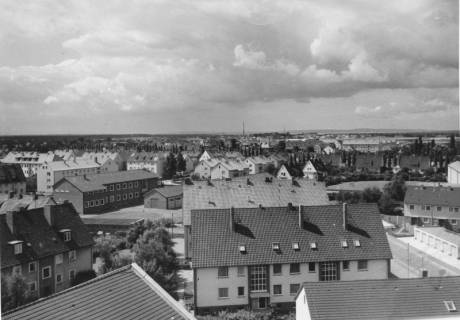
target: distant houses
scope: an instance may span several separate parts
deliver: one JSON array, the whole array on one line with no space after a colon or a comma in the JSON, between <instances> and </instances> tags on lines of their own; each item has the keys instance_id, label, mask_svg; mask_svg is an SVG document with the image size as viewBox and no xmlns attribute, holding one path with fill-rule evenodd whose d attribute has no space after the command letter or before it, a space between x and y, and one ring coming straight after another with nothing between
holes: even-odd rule
<instances>
[{"instance_id":1,"label":"distant houses","mask_svg":"<svg viewBox=\"0 0 460 320\"><path fill-rule=\"evenodd\" d=\"M0 194L13 195L22 195L26 193L26 179L22 169L19 164L14 164L0 163Z\"/></svg>"},{"instance_id":2,"label":"distant houses","mask_svg":"<svg viewBox=\"0 0 460 320\"><path fill-rule=\"evenodd\" d=\"M62 158L52 152L47 153L29 152L10 152L0 161L4 163L15 164L19 164L24 172L25 177L29 177L37 174L38 170L40 169L43 164L62 160Z\"/></svg>"}]
</instances>

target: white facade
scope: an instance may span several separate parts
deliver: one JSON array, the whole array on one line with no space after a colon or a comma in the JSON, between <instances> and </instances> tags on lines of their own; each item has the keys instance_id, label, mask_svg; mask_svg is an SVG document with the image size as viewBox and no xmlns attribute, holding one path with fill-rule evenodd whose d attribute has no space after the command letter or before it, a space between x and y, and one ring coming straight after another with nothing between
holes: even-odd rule
<instances>
[{"instance_id":1,"label":"white facade","mask_svg":"<svg viewBox=\"0 0 460 320\"><path fill-rule=\"evenodd\" d=\"M161 177L163 174L166 161L166 156L158 154L153 157L148 156L145 160L141 157L143 159L134 159L130 158L127 162L127 170L133 170L144 169L156 174Z\"/></svg>"},{"instance_id":2,"label":"white facade","mask_svg":"<svg viewBox=\"0 0 460 320\"><path fill-rule=\"evenodd\" d=\"M4 163L18 164L20 165L26 178L35 175L44 163L62 160L63 159L51 152L49 153L25 152L9 152L6 157L0 161Z\"/></svg>"},{"instance_id":3,"label":"white facade","mask_svg":"<svg viewBox=\"0 0 460 320\"><path fill-rule=\"evenodd\" d=\"M283 179L292 180L292 177L287 169L284 165L282 165L277 174L277 179Z\"/></svg>"},{"instance_id":4,"label":"white facade","mask_svg":"<svg viewBox=\"0 0 460 320\"><path fill-rule=\"evenodd\" d=\"M309 309L308 302L305 290L301 290L296 298L296 320L311 320L310 307Z\"/></svg>"},{"instance_id":5,"label":"white facade","mask_svg":"<svg viewBox=\"0 0 460 320\"><path fill-rule=\"evenodd\" d=\"M201 179L206 179L211 178L211 169L218 165L218 162L213 160L203 160L198 163L194 170L194 174L198 175Z\"/></svg>"},{"instance_id":6,"label":"white facade","mask_svg":"<svg viewBox=\"0 0 460 320\"><path fill-rule=\"evenodd\" d=\"M449 184L460 184L460 161L455 161L457 162L450 163L448 166L447 179Z\"/></svg>"},{"instance_id":7,"label":"white facade","mask_svg":"<svg viewBox=\"0 0 460 320\"><path fill-rule=\"evenodd\" d=\"M317 171L311 161L307 161L303 169L303 172L304 178L311 180L316 180L318 179L318 175Z\"/></svg>"},{"instance_id":8,"label":"white facade","mask_svg":"<svg viewBox=\"0 0 460 320\"><path fill-rule=\"evenodd\" d=\"M437 252L446 257L451 257L456 259L460 259L460 236L452 233L447 237L443 237L442 234L446 234L448 231L443 231L443 227L435 228L437 227L425 228L414 227L414 240L437 251ZM438 234L429 231L431 230L442 231Z\"/></svg>"},{"instance_id":9,"label":"white facade","mask_svg":"<svg viewBox=\"0 0 460 320\"><path fill-rule=\"evenodd\" d=\"M207 161L212 159L211 155L208 153L209 152L205 150L201 156L200 155L199 162L203 161Z\"/></svg>"}]
</instances>

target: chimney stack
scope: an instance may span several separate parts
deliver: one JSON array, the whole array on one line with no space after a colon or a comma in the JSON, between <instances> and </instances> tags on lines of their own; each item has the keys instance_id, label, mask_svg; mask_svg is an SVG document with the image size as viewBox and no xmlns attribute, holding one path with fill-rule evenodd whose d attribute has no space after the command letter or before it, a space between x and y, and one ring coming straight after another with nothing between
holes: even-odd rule
<instances>
[{"instance_id":1,"label":"chimney stack","mask_svg":"<svg viewBox=\"0 0 460 320\"><path fill-rule=\"evenodd\" d=\"M229 219L229 223L230 231L233 232L235 228L234 227L234 207L231 207L230 210Z\"/></svg>"},{"instance_id":2,"label":"chimney stack","mask_svg":"<svg viewBox=\"0 0 460 320\"><path fill-rule=\"evenodd\" d=\"M14 214L16 214L12 211L8 211L5 216L7 225L12 235L13 233L13 236L15 232L14 223Z\"/></svg>"},{"instance_id":3,"label":"chimney stack","mask_svg":"<svg viewBox=\"0 0 460 320\"><path fill-rule=\"evenodd\" d=\"M303 227L303 224L301 205L299 205L298 208L298 224L300 229L304 228Z\"/></svg>"},{"instance_id":4,"label":"chimney stack","mask_svg":"<svg viewBox=\"0 0 460 320\"><path fill-rule=\"evenodd\" d=\"M55 221L54 220L54 206L50 204L46 204L43 209L44 210L44 214L45 218L50 226L54 226Z\"/></svg>"},{"instance_id":5,"label":"chimney stack","mask_svg":"<svg viewBox=\"0 0 460 320\"><path fill-rule=\"evenodd\" d=\"M343 228L346 232L347 229L348 215L348 209L347 205L348 206L346 202L344 202L343 205L342 209L343 221Z\"/></svg>"},{"instance_id":6,"label":"chimney stack","mask_svg":"<svg viewBox=\"0 0 460 320\"><path fill-rule=\"evenodd\" d=\"M293 206L292 202L289 202L288 205L288 210L291 211L292 211L293 207Z\"/></svg>"}]
</instances>

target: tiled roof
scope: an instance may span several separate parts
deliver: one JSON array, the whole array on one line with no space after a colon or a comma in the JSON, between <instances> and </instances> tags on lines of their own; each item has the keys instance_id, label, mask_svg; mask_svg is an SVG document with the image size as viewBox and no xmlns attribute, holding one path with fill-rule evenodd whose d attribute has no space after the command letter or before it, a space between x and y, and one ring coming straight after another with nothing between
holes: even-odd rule
<instances>
[{"instance_id":1,"label":"tiled roof","mask_svg":"<svg viewBox=\"0 0 460 320\"><path fill-rule=\"evenodd\" d=\"M100 166L101 165L97 163L92 160L88 159L73 158L66 161L56 161L50 162L48 163L48 167L53 171L70 170L81 169L92 168L96 168Z\"/></svg>"},{"instance_id":2,"label":"tiled roof","mask_svg":"<svg viewBox=\"0 0 460 320\"><path fill-rule=\"evenodd\" d=\"M367 188L377 188L381 191L383 191L385 185L386 185L391 181L355 181L353 182L346 182L335 185L331 185L327 187L328 192L329 191L363 191Z\"/></svg>"},{"instance_id":3,"label":"tiled roof","mask_svg":"<svg viewBox=\"0 0 460 320\"><path fill-rule=\"evenodd\" d=\"M348 206L347 230L343 228L342 205L314 206L301 206L302 227L299 226L299 211L298 207L238 208L233 209L234 232L231 228L230 220L232 209L192 210L192 248L199 248L193 251L192 263L194 268L203 268L207 267L262 264L350 260L369 259L390 259L392 255L390 249L376 204L357 204ZM280 250L275 252L272 248L272 242L279 242ZM342 248L341 240L348 240L348 248ZM239 245L245 245L247 253L240 253ZM300 250L293 250L292 243L299 243ZM309 245L315 241L317 245L317 250L312 250ZM360 240L360 247L354 246L354 240Z\"/></svg>"},{"instance_id":4,"label":"tiled roof","mask_svg":"<svg viewBox=\"0 0 460 320\"><path fill-rule=\"evenodd\" d=\"M323 183L310 181L301 179L297 180L295 185L289 180L278 179L266 173L232 179L231 181L219 180L212 180L210 185L205 181L194 181L192 185L183 185L183 201L184 225L190 225L190 211L193 209L211 209L237 207L257 207L261 204L266 207L279 206L287 205L290 201L293 205L322 205L330 203ZM271 183L266 182L266 178L272 179Z\"/></svg>"},{"instance_id":5,"label":"tiled roof","mask_svg":"<svg viewBox=\"0 0 460 320\"><path fill-rule=\"evenodd\" d=\"M63 159L51 152L47 153L27 152L10 152L2 160L2 162L7 163L31 163L41 164L45 162L57 161Z\"/></svg>"},{"instance_id":6,"label":"tiled roof","mask_svg":"<svg viewBox=\"0 0 460 320\"><path fill-rule=\"evenodd\" d=\"M109 184L131 181L147 179L158 178L158 175L143 169L137 170L121 171L87 175L68 177L64 178L54 185L57 189L60 182L66 180L69 182L81 191L83 192L104 189L104 185Z\"/></svg>"},{"instance_id":7,"label":"tiled roof","mask_svg":"<svg viewBox=\"0 0 460 320\"><path fill-rule=\"evenodd\" d=\"M53 198L49 196L39 196L35 199L33 195L23 195L22 198L13 198L7 199L1 203L0 210L0 214L5 213L9 211L14 211L18 210L22 208L29 210L37 208L43 208L47 204L56 204Z\"/></svg>"},{"instance_id":8,"label":"tiled roof","mask_svg":"<svg viewBox=\"0 0 460 320\"><path fill-rule=\"evenodd\" d=\"M48 320L63 319L71 320L76 319L95 320L110 319L144 319L167 320L191 320L196 319L189 313L137 265L133 264L119 269L81 284L6 313L2 315L3 319L8 320L19 319L23 320L34 319Z\"/></svg>"},{"instance_id":9,"label":"tiled roof","mask_svg":"<svg viewBox=\"0 0 460 320\"><path fill-rule=\"evenodd\" d=\"M460 207L460 188L448 187L442 187L412 186L408 186L406 192L404 202L407 204L422 204L435 206L439 206Z\"/></svg>"},{"instance_id":10,"label":"tiled roof","mask_svg":"<svg viewBox=\"0 0 460 320\"><path fill-rule=\"evenodd\" d=\"M0 163L0 184L4 184L22 182L26 182L26 178L25 177L22 169L20 165L18 164L12 164Z\"/></svg>"},{"instance_id":11,"label":"tiled roof","mask_svg":"<svg viewBox=\"0 0 460 320\"><path fill-rule=\"evenodd\" d=\"M155 162L157 161L166 159L166 158L168 154L163 152L135 152L130 155L127 161L130 162Z\"/></svg>"},{"instance_id":12,"label":"tiled roof","mask_svg":"<svg viewBox=\"0 0 460 320\"><path fill-rule=\"evenodd\" d=\"M50 206L54 213L55 221L54 226L50 226L44 215L44 208L35 209L27 211L13 212L14 230L14 234L12 234L6 222L7 214L0 215L1 241L1 268L19 264L34 260L44 257L79 248L90 246L94 243L84 224L78 214L70 203L66 203L61 205ZM15 240L20 240L24 242L22 254L15 255L12 246L7 243ZM71 229L71 241L64 242L58 231L62 229Z\"/></svg>"},{"instance_id":13,"label":"tiled roof","mask_svg":"<svg viewBox=\"0 0 460 320\"><path fill-rule=\"evenodd\" d=\"M157 192L166 198L173 197L177 196L182 195L183 191L182 185L177 185L179 186L166 186L159 188L157 188L149 192L148 194L144 195L144 198L150 194L153 194L154 191Z\"/></svg>"},{"instance_id":14,"label":"tiled roof","mask_svg":"<svg viewBox=\"0 0 460 320\"><path fill-rule=\"evenodd\" d=\"M302 289L306 294L311 320L381 320L412 319L459 318L460 300L460 277L445 277L441 278L432 277L428 278L346 281L305 283ZM453 301L458 312L449 312L446 307L444 301ZM307 315L301 315L300 319L307 319Z\"/></svg>"}]
</instances>

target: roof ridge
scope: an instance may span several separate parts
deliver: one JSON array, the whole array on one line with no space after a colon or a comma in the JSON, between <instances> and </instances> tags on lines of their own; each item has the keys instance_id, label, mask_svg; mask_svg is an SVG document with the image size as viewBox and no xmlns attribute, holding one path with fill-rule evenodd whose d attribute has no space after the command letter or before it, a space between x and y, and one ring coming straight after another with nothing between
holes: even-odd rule
<instances>
[{"instance_id":1,"label":"roof ridge","mask_svg":"<svg viewBox=\"0 0 460 320\"><path fill-rule=\"evenodd\" d=\"M118 273L128 270L133 267L131 265L127 265L114 270L79 284L68 288L64 290L45 297L40 298L31 302L20 306L2 313L2 315L7 315L25 308L30 306L50 299L61 295L73 290L75 290L90 284L94 283L111 276Z\"/></svg>"}]
</instances>

